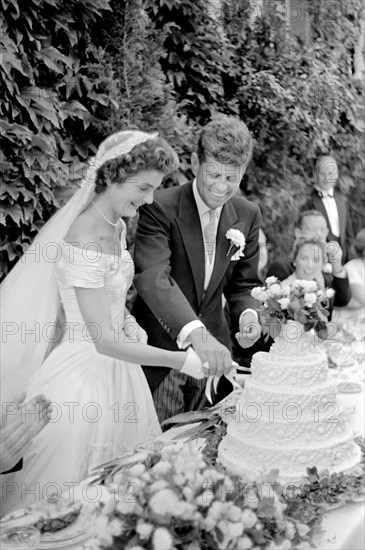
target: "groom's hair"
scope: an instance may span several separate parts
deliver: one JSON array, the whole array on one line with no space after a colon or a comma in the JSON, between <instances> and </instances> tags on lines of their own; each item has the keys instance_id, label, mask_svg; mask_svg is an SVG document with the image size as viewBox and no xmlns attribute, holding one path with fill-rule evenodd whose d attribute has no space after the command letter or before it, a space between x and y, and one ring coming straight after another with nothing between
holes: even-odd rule
<instances>
[{"instance_id":1,"label":"groom's hair","mask_svg":"<svg viewBox=\"0 0 365 550\"><path fill-rule=\"evenodd\" d=\"M208 156L212 157L217 161L225 164L242 165L247 165L252 157L253 145L253 139L247 127L237 116L218 115L202 129L198 142L197 151L199 162L204 162Z\"/></svg>"}]
</instances>

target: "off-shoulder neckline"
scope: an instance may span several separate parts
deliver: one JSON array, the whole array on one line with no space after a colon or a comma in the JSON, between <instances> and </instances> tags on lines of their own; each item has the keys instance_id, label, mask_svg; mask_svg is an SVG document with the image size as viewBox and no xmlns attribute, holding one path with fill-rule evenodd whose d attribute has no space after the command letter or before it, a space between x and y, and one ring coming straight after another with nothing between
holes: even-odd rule
<instances>
[{"instance_id":1,"label":"off-shoulder neckline","mask_svg":"<svg viewBox=\"0 0 365 550\"><path fill-rule=\"evenodd\" d=\"M87 254L92 253L90 254L100 255L104 256L108 258L121 259L123 251L127 250L123 248L122 247L122 251L120 255L115 254L111 254L105 253L99 250L93 250L87 249ZM82 248L74 245L68 242L63 239L60 239L62 243L68 246L70 246L75 250L81 252L86 248L84 247ZM96 243L89 243L92 244L97 244L95 245L99 244L95 242Z\"/></svg>"}]
</instances>

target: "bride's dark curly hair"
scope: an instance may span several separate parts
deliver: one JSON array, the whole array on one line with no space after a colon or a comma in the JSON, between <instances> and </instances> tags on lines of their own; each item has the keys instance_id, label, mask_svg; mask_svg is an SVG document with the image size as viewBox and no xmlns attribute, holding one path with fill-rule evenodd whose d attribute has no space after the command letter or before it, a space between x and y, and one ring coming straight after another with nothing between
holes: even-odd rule
<instances>
[{"instance_id":1,"label":"bride's dark curly hair","mask_svg":"<svg viewBox=\"0 0 365 550\"><path fill-rule=\"evenodd\" d=\"M148 140L135 146L131 151L114 159L107 161L101 165L96 174L95 185L95 193L102 193L106 188L108 183L113 183L122 184L127 178L136 174L141 171L151 169L159 171L166 175L177 169L179 164L178 156L170 145L162 138L157 138Z\"/></svg>"}]
</instances>

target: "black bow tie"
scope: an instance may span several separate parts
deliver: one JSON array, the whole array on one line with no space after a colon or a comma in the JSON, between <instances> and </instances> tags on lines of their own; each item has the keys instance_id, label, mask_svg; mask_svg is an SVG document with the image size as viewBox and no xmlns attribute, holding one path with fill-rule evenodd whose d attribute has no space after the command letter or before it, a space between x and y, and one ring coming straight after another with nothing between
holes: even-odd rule
<instances>
[{"instance_id":1,"label":"black bow tie","mask_svg":"<svg viewBox=\"0 0 365 550\"><path fill-rule=\"evenodd\" d=\"M317 191L320 198L324 198L328 197L332 198L334 197L333 192L329 192L325 191L324 192L317 190L319 191Z\"/></svg>"}]
</instances>

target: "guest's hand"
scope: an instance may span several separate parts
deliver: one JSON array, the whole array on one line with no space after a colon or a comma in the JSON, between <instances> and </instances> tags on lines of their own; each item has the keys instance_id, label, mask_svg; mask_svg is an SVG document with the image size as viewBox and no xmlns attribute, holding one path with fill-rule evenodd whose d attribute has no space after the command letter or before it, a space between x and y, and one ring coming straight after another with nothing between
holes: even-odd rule
<instances>
[{"instance_id":1,"label":"guest's hand","mask_svg":"<svg viewBox=\"0 0 365 550\"><path fill-rule=\"evenodd\" d=\"M2 417L2 421L0 427L0 472L6 472L17 464L29 447L32 439L46 426L50 419L52 410L51 403L42 395L34 396L29 402L23 403L26 395L24 392L13 401L7 409L6 415Z\"/></svg>"},{"instance_id":2,"label":"guest's hand","mask_svg":"<svg viewBox=\"0 0 365 550\"><path fill-rule=\"evenodd\" d=\"M235 335L238 343L243 349L251 347L259 338L261 334L262 330L261 326L257 319L257 316L251 311L246 311L241 314L239 325L239 331Z\"/></svg>"},{"instance_id":3,"label":"guest's hand","mask_svg":"<svg viewBox=\"0 0 365 550\"><path fill-rule=\"evenodd\" d=\"M232 359L230 351L207 331L205 327L194 329L190 334L189 338L195 351L199 357L202 363L207 375L221 376L230 372L232 368Z\"/></svg>"},{"instance_id":4,"label":"guest's hand","mask_svg":"<svg viewBox=\"0 0 365 550\"><path fill-rule=\"evenodd\" d=\"M325 251L328 258L328 262L332 265L332 273L335 274L343 271L342 265L343 253L342 249L339 243L335 241L331 241L325 244Z\"/></svg>"}]
</instances>

